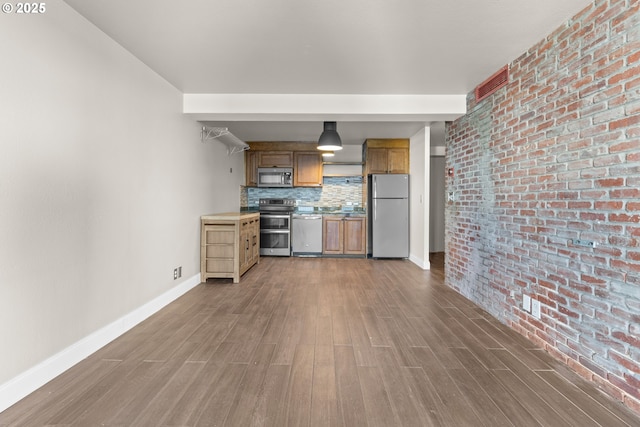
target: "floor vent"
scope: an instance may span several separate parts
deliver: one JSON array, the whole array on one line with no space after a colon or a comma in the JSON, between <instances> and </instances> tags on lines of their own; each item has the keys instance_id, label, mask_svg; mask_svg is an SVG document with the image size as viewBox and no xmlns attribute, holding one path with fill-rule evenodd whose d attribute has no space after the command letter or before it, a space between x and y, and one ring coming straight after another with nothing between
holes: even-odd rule
<instances>
[{"instance_id":1,"label":"floor vent","mask_svg":"<svg viewBox=\"0 0 640 427\"><path fill-rule=\"evenodd\" d=\"M505 66L489 78L483 82L476 88L475 92L476 102L480 101L487 97L506 85L509 79L509 70L508 65Z\"/></svg>"}]
</instances>

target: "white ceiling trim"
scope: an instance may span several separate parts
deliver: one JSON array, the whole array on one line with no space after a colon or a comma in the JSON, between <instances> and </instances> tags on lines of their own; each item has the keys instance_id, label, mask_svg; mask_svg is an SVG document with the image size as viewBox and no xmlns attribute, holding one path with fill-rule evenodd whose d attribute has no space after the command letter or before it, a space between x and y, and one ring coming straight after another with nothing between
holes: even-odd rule
<instances>
[{"instance_id":1,"label":"white ceiling trim","mask_svg":"<svg viewBox=\"0 0 640 427\"><path fill-rule=\"evenodd\" d=\"M466 113L466 95L350 95L338 94L334 95L316 94L183 94L183 112L201 121L229 120L274 121L379 121L399 122L404 121L447 121L454 120Z\"/></svg>"}]
</instances>

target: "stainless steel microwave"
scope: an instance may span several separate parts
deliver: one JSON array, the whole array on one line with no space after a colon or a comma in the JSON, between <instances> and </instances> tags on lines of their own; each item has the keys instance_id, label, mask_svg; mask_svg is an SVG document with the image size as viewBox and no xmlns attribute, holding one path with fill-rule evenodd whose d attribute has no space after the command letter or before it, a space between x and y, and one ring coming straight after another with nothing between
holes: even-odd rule
<instances>
[{"instance_id":1,"label":"stainless steel microwave","mask_svg":"<svg viewBox=\"0 0 640 427\"><path fill-rule=\"evenodd\" d=\"M258 168L258 187L293 187L293 168Z\"/></svg>"}]
</instances>

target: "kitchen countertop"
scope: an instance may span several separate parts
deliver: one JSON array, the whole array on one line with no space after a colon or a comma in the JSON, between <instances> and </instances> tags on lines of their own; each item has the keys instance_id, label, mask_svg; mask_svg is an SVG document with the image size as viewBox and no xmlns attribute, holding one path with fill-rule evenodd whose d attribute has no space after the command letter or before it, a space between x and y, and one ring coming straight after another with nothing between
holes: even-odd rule
<instances>
[{"instance_id":1,"label":"kitchen countertop","mask_svg":"<svg viewBox=\"0 0 640 427\"><path fill-rule=\"evenodd\" d=\"M241 207L240 210L241 213L259 213L259 207L255 206L256 207Z\"/></svg>"},{"instance_id":2,"label":"kitchen countertop","mask_svg":"<svg viewBox=\"0 0 640 427\"><path fill-rule=\"evenodd\" d=\"M336 210L334 211L330 211L318 212L315 214L321 214L324 216L343 216L360 217L364 217L366 216L366 212L362 211L348 211Z\"/></svg>"},{"instance_id":3,"label":"kitchen countertop","mask_svg":"<svg viewBox=\"0 0 640 427\"><path fill-rule=\"evenodd\" d=\"M294 210L292 214L303 215L337 215L360 216L366 216L366 210L361 207L348 208L340 207L315 207L311 208L305 207L299 207ZM259 207L242 207L238 214L259 213Z\"/></svg>"},{"instance_id":4,"label":"kitchen countertop","mask_svg":"<svg viewBox=\"0 0 640 427\"><path fill-rule=\"evenodd\" d=\"M313 215L336 216L352 216L357 217L366 216L366 212L363 208L351 209L323 207L318 208L308 209L296 209L293 214L300 215Z\"/></svg>"},{"instance_id":5,"label":"kitchen countertop","mask_svg":"<svg viewBox=\"0 0 640 427\"><path fill-rule=\"evenodd\" d=\"M234 212L216 213L204 215L201 216L201 220L208 220L219 221L223 220L228 221L240 220L246 217L258 214L258 212L247 212L237 211L239 212Z\"/></svg>"}]
</instances>

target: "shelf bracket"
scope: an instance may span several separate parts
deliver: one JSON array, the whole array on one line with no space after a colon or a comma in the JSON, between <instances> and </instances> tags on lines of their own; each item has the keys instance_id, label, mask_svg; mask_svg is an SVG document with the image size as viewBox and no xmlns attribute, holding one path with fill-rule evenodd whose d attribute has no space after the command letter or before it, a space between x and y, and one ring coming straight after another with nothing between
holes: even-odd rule
<instances>
[{"instance_id":1,"label":"shelf bracket","mask_svg":"<svg viewBox=\"0 0 640 427\"><path fill-rule=\"evenodd\" d=\"M201 132L201 142L204 143L207 141L216 139L218 140L227 146L227 152L228 156L248 150L250 148L248 144L238 138L229 131L228 128L218 127L209 127L203 126Z\"/></svg>"}]
</instances>

